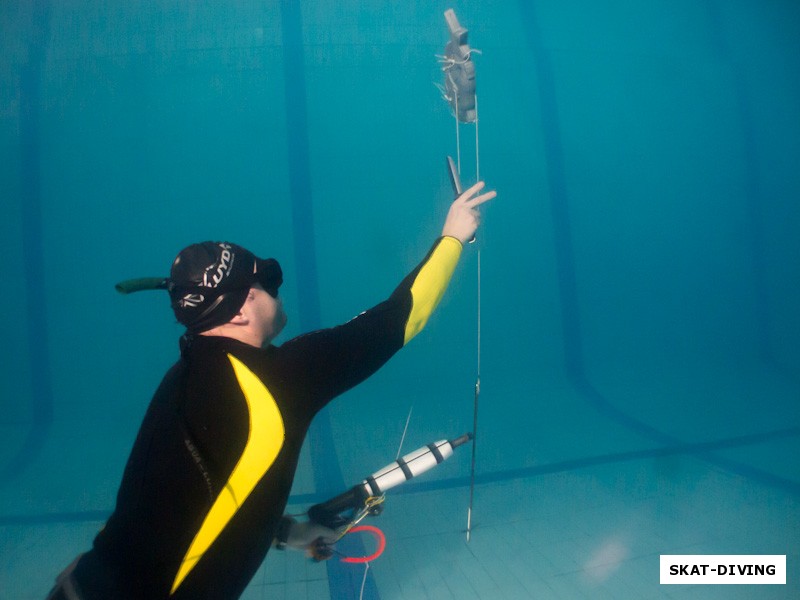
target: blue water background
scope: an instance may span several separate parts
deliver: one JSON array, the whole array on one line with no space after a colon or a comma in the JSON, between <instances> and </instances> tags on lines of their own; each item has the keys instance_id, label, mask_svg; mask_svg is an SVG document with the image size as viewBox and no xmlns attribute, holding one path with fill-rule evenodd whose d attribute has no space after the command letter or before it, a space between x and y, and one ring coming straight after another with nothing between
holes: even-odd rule
<instances>
[{"instance_id":1,"label":"blue water background","mask_svg":"<svg viewBox=\"0 0 800 600\"><path fill-rule=\"evenodd\" d=\"M162 292L123 297L112 286L122 278L165 275L177 250L194 241L224 238L281 261L286 276L282 293L290 320L282 340L310 329L340 323L383 299L424 254L439 232L451 197L443 157L456 152L454 119L433 83L443 80L436 59L448 38L442 12L452 6L471 35L480 101L480 174L500 196L486 208L478 242L467 250L441 307L422 334L375 377L337 402L318 425L298 476L295 499L323 499L394 458L407 415L414 407L405 449L472 430L479 313L481 401L477 472L479 491L548 473L611 465L592 476L615 491L623 507L630 490L613 465L642 460L669 484L649 491L656 496L693 483L690 458L780 496L769 500L786 519L786 537L767 534L739 552L786 554L798 565L800 369L800 5L792 1L416 2L90 2L52 3L4 2L0 9L0 161L6 349L0 362L0 518L6 526L107 514L140 418L161 376L176 358L179 329ZM442 504L465 521L470 454L463 450L406 494L444 489ZM475 127L460 127L464 182L475 181ZM482 509L497 521L507 506L490 503ZM386 518L404 524L415 515L397 514Z\"/></svg>"}]
</instances>

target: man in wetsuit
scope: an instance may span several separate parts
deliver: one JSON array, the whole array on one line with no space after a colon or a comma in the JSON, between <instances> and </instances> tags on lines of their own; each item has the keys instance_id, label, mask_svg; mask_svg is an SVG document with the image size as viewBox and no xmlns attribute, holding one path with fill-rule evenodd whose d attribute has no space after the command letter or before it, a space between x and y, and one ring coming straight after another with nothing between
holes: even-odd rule
<instances>
[{"instance_id":1,"label":"man in wetsuit","mask_svg":"<svg viewBox=\"0 0 800 600\"><path fill-rule=\"evenodd\" d=\"M81 600L238 599L273 545L303 547L332 532L312 523L296 523L283 517L303 441L313 416L332 399L369 377L422 329L444 293L466 241L471 240L479 224L478 206L496 195L478 183L460 196L451 206L441 235L422 262L404 279L388 299L345 324L299 336L278 347L270 344L287 322L278 292L283 276L275 259L260 259L233 243L205 242L184 248L173 263L170 276L165 281L177 319L188 328L181 342L181 357L165 376L151 401L125 469L114 511L89 550L60 575L49 600Z\"/></svg>"}]
</instances>

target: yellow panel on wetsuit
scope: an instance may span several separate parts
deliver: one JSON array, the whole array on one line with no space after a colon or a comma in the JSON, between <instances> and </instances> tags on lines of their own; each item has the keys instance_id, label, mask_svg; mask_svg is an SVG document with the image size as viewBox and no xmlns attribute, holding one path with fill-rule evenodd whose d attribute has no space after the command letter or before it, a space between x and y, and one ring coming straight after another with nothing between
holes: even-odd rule
<instances>
[{"instance_id":1,"label":"yellow panel on wetsuit","mask_svg":"<svg viewBox=\"0 0 800 600\"><path fill-rule=\"evenodd\" d=\"M176 576L170 594L174 593L189 573L231 520L241 505L274 462L284 443L284 423L277 404L268 389L250 369L232 355L227 354L247 403L250 418L248 439L243 451L227 482L208 513L186 554Z\"/></svg>"},{"instance_id":2,"label":"yellow panel on wetsuit","mask_svg":"<svg viewBox=\"0 0 800 600\"><path fill-rule=\"evenodd\" d=\"M404 345L408 342L423 329L432 313L442 298L458 262L462 249L462 243L455 238L447 236L442 238L418 273L411 288L412 300L412 308L405 328Z\"/></svg>"}]
</instances>

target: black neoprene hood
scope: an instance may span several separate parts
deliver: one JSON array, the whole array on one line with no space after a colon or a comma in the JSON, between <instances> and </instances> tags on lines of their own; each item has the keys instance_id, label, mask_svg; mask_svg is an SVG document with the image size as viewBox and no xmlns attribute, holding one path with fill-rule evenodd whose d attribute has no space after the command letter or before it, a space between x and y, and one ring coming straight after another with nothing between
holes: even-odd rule
<instances>
[{"instance_id":1,"label":"black neoprene hood","mask_svg":"<svg viewBox=\"0 0 800 600\"><path fill-rule=\"evenodd\" d=\"M181 251L173 262L167 287L170 295L172 308L178 321L187 327L188 333L199 333L228 322L234 317L245 302L250 287L257 282L275 298L282 281L282 272L276 259L260 259L244 248L233 243L207 241L188 246Z\"/></svg>"}]
</instances>

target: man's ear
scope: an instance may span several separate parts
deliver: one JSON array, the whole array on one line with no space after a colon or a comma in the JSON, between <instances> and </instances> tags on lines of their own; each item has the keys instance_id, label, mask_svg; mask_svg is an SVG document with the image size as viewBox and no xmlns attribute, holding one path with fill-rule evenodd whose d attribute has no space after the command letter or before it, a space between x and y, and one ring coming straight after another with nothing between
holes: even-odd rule
<instances>
[{"instance_id":1,"label":"man's ear","mask_svg":"<svg viewBox=\"0 0 800 600\"><path fill-rule=\"evenodd\" d=\"M245 313L240 310L229 322L230 324L235 325L243 326L249 324L249 319Z\"/></svg>"},{"instance_id":2,"label":"man's ear","mask_svg":"<svg viewBox=\"0 0 800 600\"><path fill-rule=\"evenodd\" d=\"M254 295L252 290L250 290L244 303L236 314L229 322L229 323L240 326L249 324L249 303L253 301Z\"/></svg>"}]
</instances>

